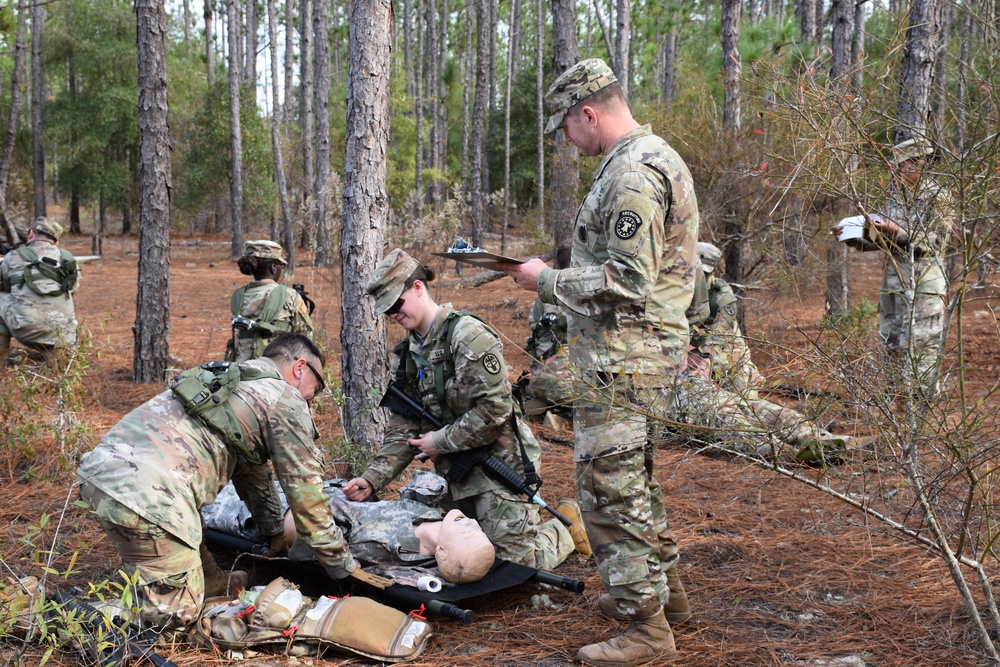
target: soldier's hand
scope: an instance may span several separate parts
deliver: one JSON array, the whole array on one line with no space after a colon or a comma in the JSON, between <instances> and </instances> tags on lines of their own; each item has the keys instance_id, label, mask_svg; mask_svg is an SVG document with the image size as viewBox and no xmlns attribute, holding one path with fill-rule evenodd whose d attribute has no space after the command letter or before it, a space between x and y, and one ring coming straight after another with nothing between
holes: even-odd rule
<instances>
[{"instance_id":1,"label":"soldier's hand","mask_svg":"<svg viewBox=\"0 0 1000 667\"><path fill-rule=\"evenodd\" d=\"M386 589L394 584L393 580L388 578L373 574L357 567L349 576L352 578L382 590Z\"/></svg>"},{"instance_id":2,"label":"soldier's hand","mask_svg":"<svg viewBox=\"0 0 1000 667\"><path fill-rule=\"evenodd\" d=\"M371 483L363 477L359 477L351 480L344 485L342 489L345 495L349 500L359 502L367 500L373 494L373 489Z\"/></svg>"},{"instance_id":3,"label":"soldier's hand","mask_svg":"<svg viewBox=\"0 0 1000 667\"><path fill-rule=\"evenodd\" d=\"M287 539L284 531L282 531L270 538L270 545L268 551L263 554L266 557L276 557L286 551L287 547Z\"/></svg>"}]
</instances>

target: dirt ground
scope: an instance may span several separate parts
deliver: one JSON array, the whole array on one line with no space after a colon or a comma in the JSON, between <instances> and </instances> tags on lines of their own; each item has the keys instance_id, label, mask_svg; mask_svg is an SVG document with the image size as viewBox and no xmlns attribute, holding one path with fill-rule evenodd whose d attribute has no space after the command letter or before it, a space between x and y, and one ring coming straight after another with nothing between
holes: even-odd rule
<instances>
[{"instance_id":1,"label":"dirt ground","mask_svg":"<svg viewBox=\"0 0 1000 667\"><path fill-rule=\"evenodd\" d=\"M655 470L667 498L669 516L682 548L681 574L696 615L674 630L679 653L676 664L749 666L766 665L970 666L984 664L958 594L942 562L925 549L898 538L857 511L811 488L749 464L679 448L660 451ZM570 665L578 646L616 634L621 625L597 614L596 601L603 588L593 563L573 556L557 572L587 582L583 596L528 584L474 603L474 623L435 620L435 636L417 665ZM84 265L83 285L76 299L78 316L93 336L94 354L87 376L88 406L77 418L89 428L91 444L129 410L161 390L161 386L130 383L137 255L136 239L107 238L104 257ZM222 355L229 332L228 297L244 280L229 259L229 244L223 239L174 237L171 249L171 357L179 370ZM30 547L19 541L44 513L56 518L71 499L72 464L29 482L19 481L15 470L7 471L0 513L0 556L11 569L38 572L23 560L30 557ZM822 283L815 277L783 290L770 283L749 293L748 332L794 352L822 316ZM505 279L475 288L446 287L455 269L442 263L437 299L476 311L503 334L507 361L516 373L528 366L523 347L532 296ZM70 506L61 525L54 568L67 570L71 552L79 551L69 582L79 585L116 576L117 556L93 520ZM339 279L335 271L300 268L294 280L303 283L318 306L314 320L331 351L339 349ZM976 356L969 361L981 384L993 380L999 345L988 310L998 301L992 288L973 304L965 335ZM550 502L573 495L572 433L542 430L544 495ZM854 294L875 302L880 266L876 255L852 258ZM787 366L789 355L754 353L765 375L802 382L801 374ZM169 657L181 666L224 662L223 656L179 646ZM324 408L317 419L325 439L339 435L336 410ZM77 255L89 254L89 238L67 239L66 246ZM344 665L358 662L334 656L305 664ZM58 664L76 664L75 655L56 653ZM42 653L31 649L22 664L37 664ZM291 664L272 658L259 664ZM329 364L336 375L339 358Z\"/></svg>"}]
</instances>

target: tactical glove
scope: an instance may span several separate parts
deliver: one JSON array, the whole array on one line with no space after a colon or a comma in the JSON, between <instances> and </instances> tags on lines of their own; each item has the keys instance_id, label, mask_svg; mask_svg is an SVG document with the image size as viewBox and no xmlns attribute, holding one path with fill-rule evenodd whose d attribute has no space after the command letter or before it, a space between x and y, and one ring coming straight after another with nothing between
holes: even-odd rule
<instances>
[{"instance_id":1,"label":"tactical glove","mask_svg":"<svg viewBox=\"0 0 1000 667\"><path fill-rule=\"evenodd\" d=\"M377 588L383 590L393 585L393 580L388 578L377 575L367 572L360 568L356 568L349 576L357 580Z\"/></svg>"},{"instance_id":2,"label":"tactical glove","mask_svg":"<svg viewBox=\"0 0 1000 667\"><path fill-rule=\"evenodd\" d=\"M266 557L276 557L286 551L287 545L286 535L283 530L270 538L270 546L267 552L263 554Z\"/></svg>"}]
</instances>

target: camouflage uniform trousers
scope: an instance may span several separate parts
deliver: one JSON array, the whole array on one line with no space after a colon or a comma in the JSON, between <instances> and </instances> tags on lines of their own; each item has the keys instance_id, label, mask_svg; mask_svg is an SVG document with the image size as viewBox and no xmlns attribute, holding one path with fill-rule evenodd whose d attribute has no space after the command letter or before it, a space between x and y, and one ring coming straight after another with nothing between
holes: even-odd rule
<instances>
[{"instance_id":1,"label":"camouflage uniform trousers","mask_svg":"<svg viewBox=\"0 0 1000 667\"><path fill-rule=\"evenodd\" d=\"M446 512L452 509L460 509L466 516L475 518L484 532L496 548L498 557L523 565L543 570L552 570L563 562L576 550L570 531L555 518L541 523L539 508L531 502L523 502L508 492L493 492L472 496L456 501L445 499L441 502L441 508Z\"/></svg>"},{"instance_id":2,"label":"camouflage uniform trousers","mask_svg":"<svg viewBox=\"0 0 1000 667\"><path fill-rule=\"evenodd\" d=\"M638 404L641 400L635 392L606 387L592 392L574 405L574 421L578 494L582 517L604 585L623 613L640 617L653 616L670 599L665 572L679 560L678 546L667 520L661 489L653 474L654 446L649 429L657 430L655 423L633 405L620 405L623 395Z\"/></svg>"},{"instance_id":3,"label":"camouflage uniform trousers","mask_svg":"<svg viewBox=\"0 0 1000 667\"><path fill-rule=\"evenodd\" d=\"M199 551L116 501L89 483L85 483L80 490L81 498L91 504L102 529L117 549L122 559L125 573L132 577L138 572L136 600L140 606L140 618L143 625L164 631L182 630L196 621L205 597L205 584L202 560Z\"/></svg>"},{"instance_id":4,"label":"camouflage uniform trousers","mask_svg":"<svg viewBox=\"0 0 1000 667\"><path fill-rule=\"evenodd\" d=\"M913 384L920 387L928 396L935 388L937 366L942 353L941 337L944 325L945 301L944 293L913 292L912 290L894 289L889 278L895 276L888 271L879 302L879 330L891 383L901 387L908 384L903 378L911 373ZM909 356L912 347L913 357Z\"/></svg>"}]
</instances>

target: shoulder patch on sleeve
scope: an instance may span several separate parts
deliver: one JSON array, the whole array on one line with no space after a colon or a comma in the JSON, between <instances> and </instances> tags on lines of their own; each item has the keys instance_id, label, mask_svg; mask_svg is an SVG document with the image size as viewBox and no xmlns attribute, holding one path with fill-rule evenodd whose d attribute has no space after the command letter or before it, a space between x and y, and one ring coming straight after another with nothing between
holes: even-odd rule
<instances>
[{"instance_id":1,"label":"shoulder patch on sleeve","mask_svg":"<svg viewBox=\"0 0 1000 667\"><path fill-rule=\"evenodd\" d=\"M607 220L608 230L608 246L611 251L625 257L635 257L640 248L650 238L652 225L662 224L662 209L650 195L629 190L625 190L618 196Z\"/></svg>"},{"instance_id":2,"label":"shoulder patch on sleeve","mask_svg":"<svg viewBox=\"0 0 1000 667\"><path fill-rule=\"evenodd\" d=\"M624 240L632 238L639 230L643 223L643 221L637 212L630 210L623 210L618 212L618 217L614 227L614 232L617 237Z\"/></svg>"}]
</instances>

